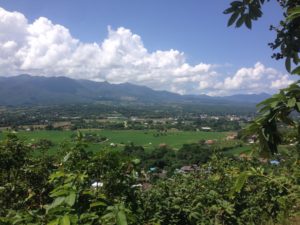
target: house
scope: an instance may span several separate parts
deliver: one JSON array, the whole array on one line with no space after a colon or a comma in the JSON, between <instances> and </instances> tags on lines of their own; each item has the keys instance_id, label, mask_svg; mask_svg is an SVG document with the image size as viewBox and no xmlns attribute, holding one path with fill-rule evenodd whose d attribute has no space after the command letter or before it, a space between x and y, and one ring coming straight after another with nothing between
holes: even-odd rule
<instances>
[{"instance_id":1,"label":"house","mask_svg":"<svg viewBox=\"0 0 300 225\"><path fill-rule=\"evenodd\" d=\"M149 172L154 172L158 169L155 167L151 167L150 169L149 167Z\"/></svg>"},{"instance_id":2,"label":"house","mask_svg":"<svg viewBox=\"0 0 300 225\"><path fill-rule=\"evenodd\" d=\"M151 189L152 185L151 184L146 182L147 183L143 183L142 186L142 190L145 191Z\"/></svg>"},{"instance_id":3,"label":"house","mask_svg":"<svg viewBox=\"0 0 300 225\"><path fill-rule=\"evenodd\" d=\"M248 140L249 145L250 144L254 144L255 143L254 139L250 138Z\"/></svg>"},{"instance_id":4,"label":"house","mask_svg":"<svg viewBox=\"0 0 300 225\"><path fill-rule=\"evenodd\" d=\"M194 165L187 165L180 168L178 172L183 173L187 173L194 172L199 170L199 167L197 165L193 164Z\"/></svg>"},{"instance_id":5,"label":"house","mask_svg":"<svg viewBox=\"0 0 300 225\"><path fill-rule=\"evenodd\" d=\"M93 182L91 186L94 188L96 188L103 187L103 183L101 182L95 181L94 184Z\"/></svg>"},{"instance_id":6,"label":"house","mask_svg":"<svg viewBox=\"0 0 300 225\"><path fill-rule=\"evenodd\" d=\"M257 136L256 135L252 135L249 139L248 137L248 143L250 144L254 144L257 140Z\"/></svg>"},{"instance_id":7,"label":"house","mask_svg":"<svg viewBox=\"0 0 300 225\"><path fill-rule=\"evenodd\" d=\"M258 160L262 163L267 163L268 161L268 159L264 158L260 158L262 157L258 158Z\"/></svg>"},{"instance_id":8,"label":"house","mask_svg":"<svg viewBox=\"0 0 300 225\"><path fill-rule=\"evenodd\" d=\"M251 160L252 160L252 157L244 153L241 153L239 156L240 159Z\"/></svg>"},{"instance_id":9,"label":"house","mask_svg":"<svg viewBox=\"0 0 300 225\"><path fill-rule=\"evenodd\" d=\"M153 173L153 177L154 176L158 177L162 179L162 178L166 178L167 176L167 171L165 170L163 170L157 173Z\"/></svg>"},{"instance_id":10,"label":"house","mask_svg":"<svg viewBox=\"0 0 300 225\"><path fill-rule=\"evenodd\" d=\"M214 140L207 140L206 139L205 144L209 145L214 144Z\"/></svg>"},{"instance_id":11,"label":"house","mask_svg":"<svg viewBox=\"0 0 300 225\"><path fill-rule=\"evenodd\" d=\"M167 145L166 143L161 143L160 145L159 143L159 148L163 148L168 146Z\"/></svg>"},{"instance_id":12,"label":"house","mask_svg":"<svg viewBox=\"0 0 300 225\"><path fill-rule=\"evenodd\" d=\"M228 135L226 138L226 140L233 140L237 139L237 134L230 134L232 135Z\"/></svg>"},{"instance_id":13,"label":"house","mask_svg":"<svg viewBox=\"0 0 300 225\"><path fill-rule=\"evenodd\" d=\"M273 165L279 165L281 163L277 160L270 160L270 164Z\"/></svg>"}]
</instances>

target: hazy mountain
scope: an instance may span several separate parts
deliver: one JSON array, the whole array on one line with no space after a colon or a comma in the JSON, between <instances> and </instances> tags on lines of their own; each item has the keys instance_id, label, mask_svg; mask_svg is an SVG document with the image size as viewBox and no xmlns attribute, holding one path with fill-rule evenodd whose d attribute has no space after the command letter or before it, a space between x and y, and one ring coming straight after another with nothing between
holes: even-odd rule
<instances>
[{"instance_id":1,"label":"hazy mountain","mask_svg":"<svg viewBox=\"0 0 300 225\"><path fill-rule=\"evenodd\" d=\"M236 102L242 102L257 103L262 101L270 97L270 95L266 93L263 93L259 94L239 94L230 96L222 97L225 98L228 100Z\"/></svg>"},{"instance_id":2,"label":"hazy mountain","mask_svg":"<svg viewBox=\"0 0 300 225\"><path fill-rule=\"evenodd\" d=\"M96 82L85 80L76 80L65 77L44 77L25 75L21 75L13 77L0 77L0 105L33 105L40 104L47 105L52 104L85 103L101 101L122 102L151 103L180 103L211 104L230 104L238 102L245 104L248 103L256 103L270 96L266 94L254 95L237 95L225 97L212 97L205 95L181 95L165 91L156 91L145 86L134 85L129 83L115 84L111 84L107 82Z\"/></svg>"}]
</instances>

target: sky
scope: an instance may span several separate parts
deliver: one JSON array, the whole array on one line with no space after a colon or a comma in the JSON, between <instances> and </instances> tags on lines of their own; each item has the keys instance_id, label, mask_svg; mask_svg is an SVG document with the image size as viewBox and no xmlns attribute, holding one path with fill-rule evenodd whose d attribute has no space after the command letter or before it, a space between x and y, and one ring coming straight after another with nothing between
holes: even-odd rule
<instances>
[{"instance_id":1,"label":"sky","mask_svg":"<svg viewBox=\"0 0 300 225\"><path fill-rule=\"evenodd\" d=\"M276 1L271 1L265 5L263 18L253 23L253 29L227 27L228 16L222 13L229 5L231 1L209 0L211 1L196 0L60 0L0 0L0 76L13 76L21 74L28 74L42 76L66 76L71 78L116 83L129 82L135 84L148 86L156 90L165 90L183 94L206 94L214 96L221 96L241 93L246 94L260 93L264 92L273 93L293 82L293 78L286 73L282 61L277 61L271 58L272 52L267 43L272 42L276 35L268 29L271 24L277 25L282 16L282 12Z\"/></svg>"}]
</instances>

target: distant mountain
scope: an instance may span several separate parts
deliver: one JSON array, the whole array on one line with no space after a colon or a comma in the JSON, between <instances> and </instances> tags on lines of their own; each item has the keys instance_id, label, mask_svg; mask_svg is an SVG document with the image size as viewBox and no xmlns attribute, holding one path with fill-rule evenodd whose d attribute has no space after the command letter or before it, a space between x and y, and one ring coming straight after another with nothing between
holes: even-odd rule
<instances>
[{"instance_id":1,"label":"distant mountain","mask_svg":"<svg viewBox=\"0 0 300 225\"><path fill-rule=\"evenodd\" d=\"M258 103L270 97L270 95L266 93L262 93L260 94L239 94L230 96L222 97L225 99L230 101L239 102L240 102Z\"/></svg>"},{"instance_id":2,"label":"distant mountain","mask_svg":"<svg viewBox=\"0 0 300 225\"><path fill-rule=\"evenodd\" d=\"M165 91L156 91L145 86L134 85L129 83L115 84L111 84L107 82L95 82L87 80L76 80L65 77L45 77L25 75L18 75L20 76L8 77L0 77L0 105L10 105L14 106L19 105L41 105L59 104L82 103L89 103L107 101L118 103L128 102L135 103L156 103L160 104L167 103L182 103L205 104L233 104L238 103L243 104L252 103L256 103L270 96L266 94L254 95L238 95L223 97L212 97L205 95L181 95Z\"/></svg>"}]
</instances>

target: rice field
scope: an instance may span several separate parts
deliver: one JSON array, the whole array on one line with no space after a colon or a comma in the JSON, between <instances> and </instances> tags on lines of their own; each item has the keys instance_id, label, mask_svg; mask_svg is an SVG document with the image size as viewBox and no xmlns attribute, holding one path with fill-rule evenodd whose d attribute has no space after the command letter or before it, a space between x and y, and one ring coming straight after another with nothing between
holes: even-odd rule
<instances>
[{"instance_id":1,"label":"rice field","mask_svg":"<svg viewBox=\"0 0 300 225\"><path fill-rule=\"evenodd\" d=\"M104 148L108 148L115 147L113 148L123 149L124 145L132 143L136 145L142 145L146 150L150 150L162 144L168 145L174 149L178 149L184 144L193 143L197 143L201 140L213 140L217 142L224 141L229 132L214 132L192 131L170 131L161 133L154 130L98 130L92 129L90 130L81 130L82 133L95 133L99 135L107 138L107 140L103 142L99 143L92 143L88 144L88 149L92 151L98 151ZM16 133L19 138L27 143L34 143L41 139L48 139L52 141L54 145L50 150L50 152L55 152L58 148L61 143L70 143L72 146L72 136L76 135L78 131L49 131L43 130L41 131L20 131ZM3 139L6 133L2 132L0 135L0 140ZM239 149L242 151L247 150L244 148ZM237 150L233 152L235 153L241 152Z\"/></svg>"}]
</instances>

